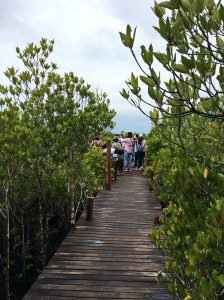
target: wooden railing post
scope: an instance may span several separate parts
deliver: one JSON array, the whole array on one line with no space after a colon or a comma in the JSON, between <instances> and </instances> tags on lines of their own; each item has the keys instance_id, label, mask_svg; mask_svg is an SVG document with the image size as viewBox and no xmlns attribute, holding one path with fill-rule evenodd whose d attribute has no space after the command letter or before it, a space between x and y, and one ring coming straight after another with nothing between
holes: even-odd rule
<instances>
[{"instance_id":1,"label":"wooden railing post","mask_svg":"<svg viewBox=\"0 0 224 300\"><path fill-rule=\"evenodd\" d=\"M153 191L153 185L154 175L154 171L150 171L149 178L149 191Z\"/></svg>"},{"instance_id":2,"label":"wooden railing post","mask_svg":"<svg viewBox=\"0 0 224 300\"><path fill-rule=\"evenodd\" d=\"M109 140L107 140L107 145L106 162L106 190L110 190L111 188L111 141Z\"/></svg>"},{"instance_id":3,"label":"wooden railing post","mask_svg":"<svg viewBox=\"0 0 224 300\"><path fill-rule=\"evenodd\" d=\"M93 216L93 203L94 197L87 197L87 201L86 216L86 221L91 221Z\"/></svg>"}]
</instances>

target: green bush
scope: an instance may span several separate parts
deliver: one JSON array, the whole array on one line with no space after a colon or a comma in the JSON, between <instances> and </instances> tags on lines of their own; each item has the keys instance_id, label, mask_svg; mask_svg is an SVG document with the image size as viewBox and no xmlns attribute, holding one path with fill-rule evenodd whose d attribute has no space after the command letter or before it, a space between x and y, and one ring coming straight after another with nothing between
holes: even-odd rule
<instances>
[{"instance_id":1,"label":"green bush","mask_svg":"<svg viewBox=\"0 0 224 300\"><path fill-rule=\"evenodd\" d=\"M165 201L169 204L167 208L163 210L163 215L160 219L162 224L158 229L155 229L150 232L150 237L159 248L163 251L166 256L166 271L170 281L169 285L169 289L181 299L188 295L193 299L218 299L224 287L223 277L224 229L224 200L222 196L223 190L224 176L211 170L205 172L203 163L198 162L186 155L186 153L177 146L162 139L159 129L154 128L151 133L147 141L148 147L147 156L151 156L151 164L146 170L147 175L152 169L154 172L154 189L156 194L160 200ZM188 149L191 146L188 140ZM204 143L204 147L209 146Z\"/></svg>"}]
</instances>

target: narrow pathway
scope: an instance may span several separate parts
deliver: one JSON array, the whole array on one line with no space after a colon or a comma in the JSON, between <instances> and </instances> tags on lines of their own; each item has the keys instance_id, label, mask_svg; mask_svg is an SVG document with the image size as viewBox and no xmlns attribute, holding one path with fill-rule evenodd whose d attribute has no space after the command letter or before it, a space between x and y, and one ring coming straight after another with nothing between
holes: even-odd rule
<instances>
[{"instance_id":1,"label":"narrow pathway","mask_svg":"<svg viewBox=\"0 0 224 300\"><path fill-rule=\"evenodd\" d=\"M32 300L49 299L61 300L66 299L107 299L139 299L162 300L173 299L168 292L165 283L161 284L157 283L155 277L158 270L163 270L163 258L160 253L148 239L148 232L154 225L154 217L161 213L161 209L153 194L148 191L147 179L143 177L140 171L134 171L118 177L117 181L112 183L112 191L103 191L99 193L94 201L94 208L93 221L87 222L84 215L79 221L75 229L70 232L65 239L42 273L35 282L24 298Z\"/></svg>"}]
</instances>

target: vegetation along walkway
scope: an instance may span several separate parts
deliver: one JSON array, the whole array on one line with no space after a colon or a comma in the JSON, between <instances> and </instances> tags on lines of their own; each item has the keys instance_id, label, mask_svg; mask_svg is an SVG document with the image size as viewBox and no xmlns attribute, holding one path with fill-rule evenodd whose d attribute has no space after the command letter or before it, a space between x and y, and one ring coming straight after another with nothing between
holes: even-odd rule
<instances>
[{"instance_id":1,"label":"vegetation along walkway","mask_svg":"<svg viewBox=\"0 0 224 300\"><path fill-rule=\"evenodd\" d=\"M28 292L24 299L108 299L150 299L154 300L171 299L165 283L160 284L156 282L156 273L163 268L163 258L148 238L149 229L154 226L154 217L160 213L160 207L153 194L148 191L148 183L139 170L118 176L118 180L112 183L111 191L101 191L94 200L94 212L92 221L85 221L85 216L81 217L76 226L67 236L42 273Z\"/></svg>"}]
</instances>

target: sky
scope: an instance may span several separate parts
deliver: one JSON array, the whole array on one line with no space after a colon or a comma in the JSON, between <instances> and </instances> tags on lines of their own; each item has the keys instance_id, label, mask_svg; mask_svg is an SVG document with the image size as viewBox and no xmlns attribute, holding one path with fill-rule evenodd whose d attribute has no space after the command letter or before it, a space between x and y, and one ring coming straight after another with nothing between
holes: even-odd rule
<instances>
[{"instance_id":1,"label":"sky","mask_svg":"<svg viewBox=\"0 0 224 300\"><path fill-rule=\"evenodd\" d=\"M0 49L0 83L5 83L4 72L7 68L12 66L19 67L19 61L16 55L15 49L17 45L22 49L30 42L38 43L42 37L55 40L54 51L49 60L57 63L60 73L73 71L76 76L81 77L91 85L93 89L98 89L106 92L111 102L110 107L117 111L115 119L116 125L114 132L128 131L148 133L150 129L150 120L135 108L123 99L119 92L126 87L125 81L130 77L131 71L137 75L141 74L128 48L124 47L120 40L119 31L124 32L128 23L133 27L137 26L136 44L135 48L136 54L140 56L140 45L148 46L152 42L158 49L160 45L160 39L153 27L157 25L157 19L150 8L155 1L149 0L38 0L33 1L27 0L0 0L0 34L1 38ZM144 111L149 112L150 107L146 107Z\"/></svg>"}]
</instances>

